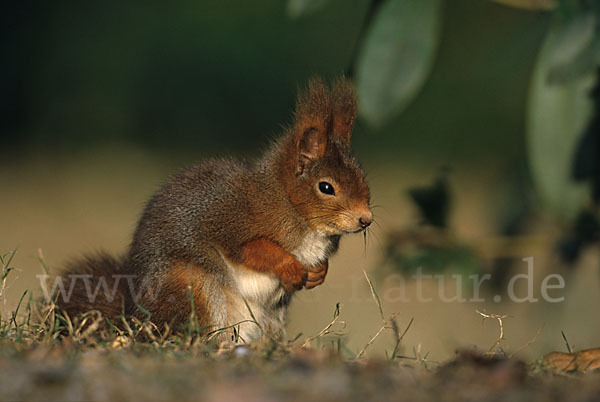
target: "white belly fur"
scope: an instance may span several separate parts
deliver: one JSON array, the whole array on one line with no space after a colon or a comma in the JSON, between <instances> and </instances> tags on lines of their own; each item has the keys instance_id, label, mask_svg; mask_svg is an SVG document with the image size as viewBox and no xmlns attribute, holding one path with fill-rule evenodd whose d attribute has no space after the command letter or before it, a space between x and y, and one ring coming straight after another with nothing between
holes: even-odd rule
<instances>
[{"instance_id":1,"label":"white belly fur","mask_svg":"<svg viewBox=\"0 0 600 402\"><path fill-rule=\"evenodd\" d=\"M250 322L246 322L239 325L240 336L246 343L259 339L262 335L262 330L278 333L283 333L286 307L275 307L285 293L278 278L272 274L262 273L247 269L242 266L233 266L225 259L235 291L230 295L225 307L226 325L231 325L252 319L249 308L260 326ZM292 253L304 265L314 266L325 260L330 254L330 242L328 238L315 232L311 232L304 238L300 244Z\"/></svg>"},{"instance_id":2,"label":"white belly fur","mask_svg":"<svg viewBox=\"0 0 600 402\"><path fill-rule=\"evenodd\" d=\"M281 290L282 292L279 279L272 274L261 273L249 270L242 267L238 268L231 267L231 273L238 291L241 296L247 300L263 304L267 304L273 296Z\"/></svg>"},{"instance_id":3,"label":"white belly fur","mask_svg":"<svg viewBox=\"0 0 600 402\"><path fill-rule=\"evenodd\" d=\"M225 306L226 327L240 323L237 327L241 341L248 343L261 338L264 331L277 335L283 333L285 309L274 307L284 295L284 291L279 279L272 274L261 273L227 264L235 290L228 295L227 302ZM255 318L257 323L253 322Z\"/></svg>"},{"instance_id":4,"label":"white belly fur","mask_svg":"<svg viewBox=\"0 0 600 402\"><path fill-rule=\"evenodd\" d=\"M302 240L300 244L292 253L302 264L310 266L315 266L327 259L331 251L331 243L329 238L317 232L309 232L309 234Z\"/></svg>"}]
</instances>

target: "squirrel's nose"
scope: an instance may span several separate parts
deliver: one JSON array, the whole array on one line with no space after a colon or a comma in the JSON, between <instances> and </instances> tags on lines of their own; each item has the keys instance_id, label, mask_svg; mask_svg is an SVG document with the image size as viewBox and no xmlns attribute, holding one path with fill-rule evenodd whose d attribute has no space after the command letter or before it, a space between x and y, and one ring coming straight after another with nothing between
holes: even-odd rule
<instances>
[{"instance_id":1,"label":"squirrel's nose","mask_svg":"<svg viewBox=\"0 0 600 402\"><path fill-rule=\"evenodd\" d=\"M373 220L373 216L371 212L370 212L367 214L362 215L359 219L359 224L360 224L362 228L366 228L371 224Z\"/></svg>"}]
</instances>

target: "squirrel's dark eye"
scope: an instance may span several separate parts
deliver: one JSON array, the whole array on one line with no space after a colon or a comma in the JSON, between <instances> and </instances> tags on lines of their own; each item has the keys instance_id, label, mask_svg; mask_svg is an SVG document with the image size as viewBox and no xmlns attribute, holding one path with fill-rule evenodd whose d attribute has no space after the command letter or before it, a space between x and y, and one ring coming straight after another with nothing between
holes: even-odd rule
<instances>
[{"instance_id":1,"label":"squirrel's dark eye","mask_svg":"<svg viewBox=\"0 0 600 402\"><path fill-rule=\"evenodd\" d=\"M330 183L323 181L321 182L319 182L318 187L321 192L328 195L335 195L335 192L333 187Z\"/></svg>"}]
</instances>

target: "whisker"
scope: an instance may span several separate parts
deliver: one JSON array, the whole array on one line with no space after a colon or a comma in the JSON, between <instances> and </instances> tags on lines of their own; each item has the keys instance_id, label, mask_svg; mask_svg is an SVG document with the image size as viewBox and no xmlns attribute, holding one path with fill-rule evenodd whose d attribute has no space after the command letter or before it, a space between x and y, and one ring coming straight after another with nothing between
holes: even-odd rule
<instances>
[{"instance_id":1,"label":"whisker","mask_svg":"<svg viewBox=\"0 0 600 402\"><path fill-rule=\"evenodd\" d=\"M383 243L382 242L381 237L372 229L370 229L370 233L374 238L377 242L378 243L377 246L381 248Z\"/></svg>"},{"instance_id":2,"label":"whisker","mask_svg":"<svg viewBox=\"0 0 600 402\"><path fill-rule=\"evenodd\" d=\"M374 204L369 206L373 209L380 209L386 213L389 214L389 212L387 208L384 205L380 204Z\"/></svg>"},{"instance_id":3,"label":"whisker","mask_svg":"<svg viewBox=\"0 0 600 402\"><path fill-rule=\"evenodd\" d=\"M380 237L375 230L371 227L370 227L365 230L369 232L369 234L370 238L374 238L377 243L377 245L378 247L382 247L382 242Z\"/></svg>"}]
</instances>

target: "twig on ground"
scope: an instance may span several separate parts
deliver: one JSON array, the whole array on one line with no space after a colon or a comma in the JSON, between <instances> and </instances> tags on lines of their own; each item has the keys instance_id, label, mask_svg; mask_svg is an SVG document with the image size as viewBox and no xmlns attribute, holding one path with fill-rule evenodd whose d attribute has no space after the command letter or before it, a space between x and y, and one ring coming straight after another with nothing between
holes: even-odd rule
<instances>
[{"instance_id":1,"label":"twig on ground","mask_svg":"<svg viewBox=\"0 0 600 402\"><path fill-rule=\"evenodd\" d=\"M486 354L496 354L494 351L500 344L504 339L505 341L504 334L504 328L503 319L511 317L509 315L505 315L489 314L485 312L478 311L480 310L475 310L479 315L483 317L483 323L487 319L494 319L498 320L500 332L499 336L495 342L490 348Z\"/></svg>"},{"instance_id":2,"label":"twig on ground","mask_svg":"<svg viewBox=\"0 0 600 402\"><path fill-rule=\"evenodd\" d=\"M402 339L410 327L414 319L412 319L403 334L400 336L398 325L395 318L400 314L396 312L386 319L381 302L374 285L367 273L363 270L364 275L369 285L372 297L378 307L382 321L382 324L378 331L373 335L365 345L354 358L357 359L365 355L367 348L374 343L374 342L385 329L389 329L393 331L396 342L393 353L394 358L398 351L399 346Z\"/></svg>"},{"instance_id":3,"label":"twig on ground","mask_svg":"<svg viewBox=\"0 0 600 402\"><path fill-rule=\"evenodd\" d=\"M389 329L393 330L396 334L396 338L400 340L400 336L397 333L397 324L395 324L395 319L399 313L393 313L388 319L384 321L382 325L379 329L369 340L356 356L355 358L357 359L361 357L365 354L367 348L374 343L377 338L385 329Z\"/></svg>"},{"instance_id":4,"label":"twig on ground","mask_svg":"<svg viewBox=\"0 0 600 402\"><path fill-rule=\"evenodd\" d=\"M545 326L545 322L538 330L536 334L531 340L514 351L509 355L509 358L511 358L524 349L537 341L537 339L542 332Z\"/></svg>"},{"instance_id":5,"label":"twig on ground","mask_svg":"<svg viewBox=\"0 0 600 402\"><path fill-rule=\"evenodd\" d=\"M302 348L310 347L311 343L316 340L324 336L328 335L343 336L346 334L344 330L346 327L346 323L343 321L339 321L340 314L341 310L341 303L337 302L332 321L325 327L316 335L312 337L307 338L303 344ZM332 327L336 324L340 324L342 328L332 330Z\"/></svg>"}]
</instances>

